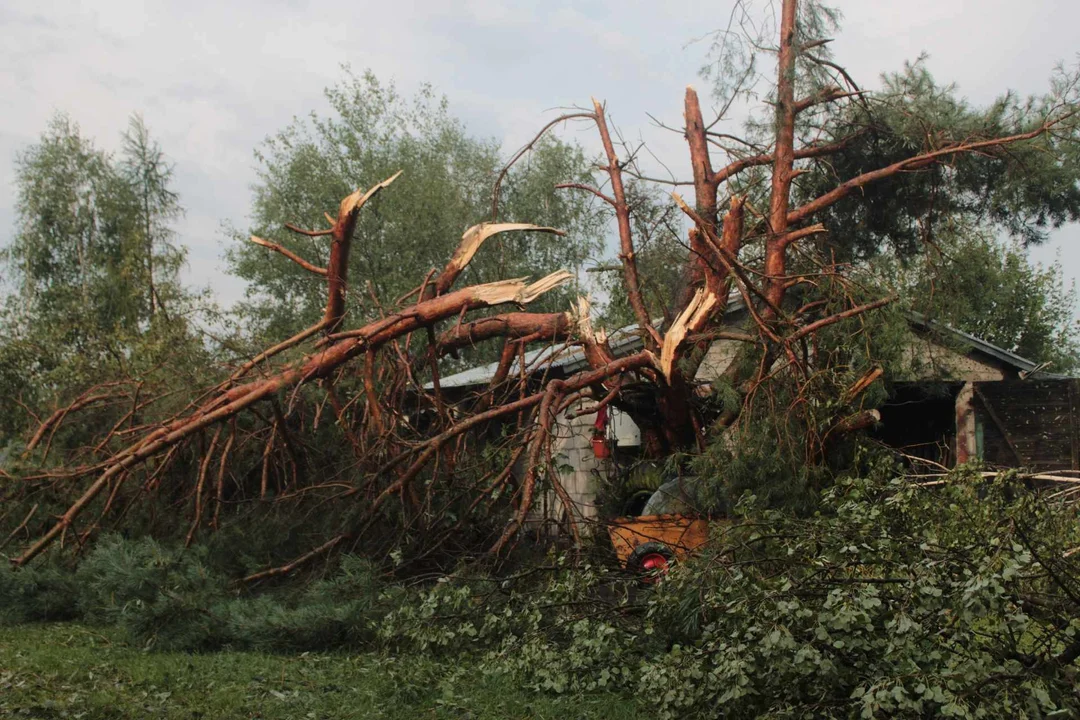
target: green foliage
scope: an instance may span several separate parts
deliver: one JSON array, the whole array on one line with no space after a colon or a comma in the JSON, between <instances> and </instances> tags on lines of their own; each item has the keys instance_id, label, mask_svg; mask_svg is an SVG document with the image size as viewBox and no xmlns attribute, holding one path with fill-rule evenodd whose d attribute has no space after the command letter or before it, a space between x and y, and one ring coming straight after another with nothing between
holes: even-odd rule
<instances>
[{"instance_id":1,"label":"green foliage","mask_svg":"<svg viewBox=\"0 0 1080 720\"><path fill-rule=\"evenodd\" d=\"M913 359L908 351L913 336L905 308L897 304L845 319L819 329L812 342L804 342L795 352L806 369L805 374L791 366L789 358L777 360L777 370L765 381L753 387L749 402L745 401L746 388L734 388L722 378L715 383L708 410L714 417L737 412L739 416L734 425L709 435L704 451L690 458L688 474L696 478L699 507L717 514L730 513L744 492L754 493L765 506L804 513L818 506L820 492L840 476L864 472L864 458L877 452L860 434L845 431L845 423L881 406L888 397L888 383L909 378ZM870 273L853 273L846 281L822 277L811 290L793 293L793 304L818 306L821 316L829 317L888 293ZM748 365L743 377L752 377L762 358L757 348L735 360ZM881 377L858 392L851 392L862 380L881 369Z\"/></svg>"},{"instance_id":2,"label":"green foliage","mask_svg":"<svg viewBox=\"0 0 1080 720\"><path fill-rule=\"evenodd\" d=\"M356 556L344 556L338 569L326 579L315 580L298 592L284 592L253 597L237 597L230 591L227 577L208 563L208 553L203 547L184 550L165 546L148 538L130 541L115 536L99 541L77 570L80 616L87 621L122 626L131 642L164 650L201 650L225 647L268 652L283 652L370 646L375 634L374 623L384 612L393 593L385 589L372 566Z\"/></svg>"},{"instance_id":3,"label":"green foliage","mask_svg":"<svg viewBox=\"0 0 1080 720\"><path fill-rule=\"evenodd\" d=\"M68 117L59 114L53 118L38 142L20 155L16 163L17 228L14 240L3 252L8 278L18 293L18 306L26 322L63 328L62 338L83 352L119 332L136 333L153 314L155 306L184 298L176 277L186 252L173 243L169 223L181 213L177 195L169 188L174 174L157 142L153 140L140 117L133 115L119 158L97 148ZM148 293L153 286L158 295L154 302Z\"/></svg>"},{"instance_id":4,"label":"green foliage","mask_svg":"<svg viewBox=\"0 0 1080 720\"><path fill-rule=\"evenodd\" d=\"M931 253L926 262L913 264L910 281L914 308L924 315L972 334L1037 363L1047 363L1050 372L1068 373L1077 367L1080 356L1080 328L1077 323L1075 288L1065 282L1060 260L1047 267L1031 263L1023 249L1012 243L998 241L975 233L952 236L938 237L938 251Z\"/></svg>"},{"instance_id":5,"label":"green foliage","mask_svg":"<svg viewBox=\"0 0 1080 720\"><path fill-rule=\"evenodd\" d=\"M373 647L380 618L400 599L400 590L386 585L373 565L359 556L345 555L326 578L254 596L236 596L227 575L210 562L210 552L202 546L184 550L146 537L131 541L115 535L100 539L74 571L55 562L0 574L0 624L13 625L20 623L74 619L121 629L129 642L149 649L194 651L228 648L267 652L298 652L325 649Z\"/></svg>"},{"instance_id":6,"label":"green foliage","mask_svg":"<svg viewBox=\"0 0 1080 720\"><path fill-rule=\"evenodd\" d=\"M547 571L537 577L527 572L515 577L441 578L435 585L406 600L386 617L379 630L382 640L398 651L443 655L482 651L487 671L511 676L535 689L558 693L574 693L633 686L636 666L646 650L660 651L661 639L635 635L635 621L626 622L628 613L636 613L642 606L632 599L635 580L619 575L613 576L597 566L572 567L564 558L537 570Z\"/></svg>"},{"instance_id":7,"label":"green foliage","mask_svg":"<svg viewBox=\"0 0 1080 720\"><path fill-rule=\"evenodd\" d=\"M662 700L670 712L717 706L736 716L848 717L853 704L863 716L1041 717L1056 712L1076 712L1072 662L1064 651L1077 640L1069 596L1076 583L1075 564L1061 560L1061 551L1077 540L1074 510L1043 503L1014 479L1007 476L988 484L959 474L936 489L862 481L847 482L826 495L836 513L804 519L743 507L747 519L725 531L724 555L711 555L671 578L656 599L651 615L678 639L672 651L645 669L646 682L674 686ZM700 678L696 683L678 682L680 678Z\"/></svg>"},{"instance_id":8,"label":"green foliage","mask_svg":"<svg viewBox=\"0 0 1080 720\"><path fill-rule=\"evenodd\" d=\"M13 241L0 252L0 263L10 291L0 308L0 445L93 387L116 380L143 380L145 398L159 381L167 381L171 389L179 389L184 381L205 384L210 350L195 333L195 321L213 309L204 298L184 290L177 277L186 253L174 240L168 224L182 212L171 186L172 168L138 116L133 118L118 157L97 148L68 117L56 115L37 143L20 155L16 165L17 225ZM91 429L116 421L121 415L97 407L85 418ZM55 445L69 448L62 433Z\"/></svg>"},{"instance_id":9,"label":"green foliage","mask_svg":"<svg viewBox=\"0 0 1080 720\"><path fill-rule=\"evenodd\" d=\"M1080 712L1074 689L1080 653L1080 566L1066 551L1080 545L1076 506L1049 499L1010 473L988 481L965 468L930 486L895 479L892 461L863 457L864 479L846 479L819 494L813 514L774 509L750 494L736 508L737 521L715 523L713 543L650 591L597 563L574 564L554 556L513 575L460 574L417 588L390 586L359 558L345 558L337 571L297 592L284 588L254 597L234 597L204 564L201 554L168 550L148 541L107 541L80 565L78 587L91 589L79 606L121 623L133 642L159 650L225 647L290 652L338 647L387 650L400 659L423 656L430 662L468 666L474 678L558 696L633 695L659 717L722 714L737 717L1043 717ZM13 597L10 583L0 587L5 599Z\"/></svg>"},{"instance_id":10,"label":"green foliage","mask_svg":"<svg viewBox=\"0 0 1080 720\"><path fill-rule=\"evenodd\" d=\"M125 644L122 637L107 629L61 624L0 629L0 716L37 718L78 717L88 720L132 720L149 716L171 720L189 720L193 718L289 720L309 718L412 720L417 717L489 720L566 717L617 720L641 717L641 705L628 695L603 692L559 696L537 693L507 682L504 676L484 673L474 660L462 656L446 663L416 654L398 657L375 653L276 655L233 651L203 654L147 652Z\"/></svg>"},{"instance_id":11,"label":"green foliage","mask_svg":"<svg viewBox=\"0 0 1080 720\"><path fill-rule=\"evenodd\" d=\"M175 278L187 253L172 242L173 236L169 223L182 214L179 197L170 187L173 177L173 168L167 161L159 143L152 139L142 117L136 113L129 121L129 128L123 135L123 152L119 167L120 174L126 181L133 195L138 227L136 231L142 248L145 278L147 307L151 316L158 311L168 312L168 308L181 292Z\"/></svg>"},{"instance_id":12,"label":"green foliage","mask_svg":"<svg viewBox=\"0 0 1080 720\"><path fill-rule=\"evenodd\" d=\"M973 107L963 99L955 86L937 84L921 58L898 72L884 75L882 89L866 101L819 110L807 131L836 138L851 138L842 149L825 160L808 162L806 180L798 186L797 203L819 196L848 179L904 159L960 143L1024 134L1038 128L1050 117L1068 117L1051 132L1032 140L978 153L961 153L911 172L901 173L868 185L829 208L820 217L830 232L829 246L842 261L866 259L888 250L904 255L923 253L941 230L958 222L984 224L987 228L1005 232L1025 244L1045 241L1048 231L1080 217L1080 157L1077 150L1078 125L1067 109L1077 103L1076 79L1059 69L1052 78L1047 94L1024 98L1008 92L986 107Z\"/></svg>"},{"instance_id":13,"label":"green foliage","mask_svg":"<svg viewBox=\"0 0 1080 720\"><path fill-rule=\"evenodd\" d=\"M228 624L229 646L264 651L283 652L333 648L363 648L373 646L379 620L388 609L397 593L380 579L376 569L365 559L355 556L344 556L336 572L327 578L314 581L288 602L271 596L234 600L223 608Z\"/></svg>"},{"instance_id":14,"label":"green foliage","mask_svg":"<svg viewBox=\"0 0 1080 720\"><path fill-rule=\"evenodd\" d=\"M80 587L80 604L87 619L122 626L133 641L166 649L175 648L198 649L212 645L222 634L220 621L210 609L216 600L224 597L226 588L222 578L203 564L204 550L184 551L165 547L149 537L130 542L115 536L100 539L78 569L77 576Z\"/></svg>"},{"instance_id":15,"label":"green foliage","mask_svg":"<svg viewBox=\"0 0 1080 720\"><path fill-rule=\"evenodd\" d=\"M740 522L716 525L713 549L680 567L646 597L588 568L570 575L556 574L538 588L513 579L499 584L447 580L387 618L383 635L410 640L410 647L445 652L486 648L486 664L540 689L572 693L599 686L631 689L663 718L721 714L736 717L1041 717L1078 711L1074 690L1080 626L1075 620L1078 567L1061 553L1080 541L1075 508L1044 501L1011 475L988 482L961 471L937 486L921 487L902 481L851 479L824 493L818 513L804 517L765 508L751 495L739 506ZM892 475L888 463L869 468L880 479Z\"/></svg>"},{"instance_id":16,"label":"green foliage","mask_svg":"<svg viewBox=\"0 0 1080 720\"><path fill-rule=\"evenodd\" d=\"M63 115L54 116L38 143L19 156L16 169L18 227L13 243L3 251L11 281L18 290L22 307L36 321L62 325L67 331L66 339L77 346L90 342L97 334L135 328L146 313L138 293L136 222L132 212L134 197L109 156L80 134L79 127Z\"/></svg>"},{"instance_id":17,"label":"green foliage","mask_svg":"<svg viewBox=\"0 0 1080 720\"><path fill-rule=\"evenodd\" d=\"M694 458L693 470L697 476L706 478L704 496L709 501L706 507L712 512L723 515L731 512L736 501L744 492L755 491L770 507L785 507L793 510L806 511L815 506L817 497L814 489L824 483L829 474L827 468L818 463L805 463L805 446L796 436L805 429L797 422L772 423L751 421L745 423L736 442L732 444L722 440L710 444L704 453Z\"/></svg>"},{"instance_id":18,"label":"green foliage","mask_svg":"<svg viewBox=\"0 0 1080 720\"><path fill-rule=\"evenodd\" d=\"M800 177L791 200L795 208L827 193L845 181L912 157L960 144L1033 132L1049 119L1061 120L1052 131L1031 139L973 153L945 155L940 160L869 183L815 216L829 232L802 246L820 261L845 264L877 274L877 284L891 285L897 264L934 266L902 289L901 301L919 308L932 299L933 313L924 307L919 310L1033 360L1050 362L1052 371L1067 372L1075 366L1076 345L1073 301L1056 270L1031 267L1020 248L1045 241L1050 231L1080 218L1080 125L1073 111L1079 100L1077 74L1057 67L1044 94L1025 97L1008 91L985 107L970 104L955 85L937 82L921 58L883 76L880 89L854 99L820 104L799 115L796 146L844 143L836 153L797 162ZM702 72L713 82L716 95L725 103L744 93L752 97L759 81L774 83L771 60L759 66L757 53L774 42L776 18L759 25L746 8L737 8L727 28L712 35L711 64ZM829 47L815 42L835 36L839 14L817 2L800 3L795 42L807 46L796 54L795 97L806 98L827 87L848 84L829 64ZM749 195L751 206L766 204L767 167L737 177L733 190ZM752 146L769 147L776 127L771 106L749 122L745 137ZM738 157L744 148L729 135L731 153ZM1008 236L1013 244L985 239Z\"/></svg>"},{"instance_id":19,"label":"green foliage","mask_svg":"<svg viewBox=\"0 0 1080 720\"><path fill-rule=\"evenodd\" d=\"M360 216L351 248L350 278L356 290L350 296L351 323L377 314L367 283L384 306L418 286L428 269L444 267L467 227L491 218L491 188L503 161L496 142L470 137L463 125L449 114L448 102L426 86L413 98L402 98L392 84L382 84L369 72L358 76L347 70L343 82L325 92L333 114L299 119L265 143L256 154L260 167L254 197L252 233L273 239L319 265L325 265L328 246L325 238L298 238L285 228L285 222L316 229L325 227L324 211L334 215L341 199L358 187L368 187L402 169L404 174ZM465 284L525 276L538 277L560 268L577 270L599 245L599 229L586 194L553 190L558 182L589 182L590 170L580 148L547 138L510 171L502 184L498 220L529 222L568 230L566 238L517 233L497 237L476 257L461 282ZM248 242L247 234L237 233L238 243L228 253L232 271L249 282L249 294L240 311L264 337L278 339L312 323L325 305L325 289L304 270ZM565 308L565 294L555 293L546 303Z\"/></svg>"},{"instance_id":20,"label":"green foliage","mask_svg":"<svg viewBox=\"0 0 1080 720\"><path fill-rule=\"evenodd\" d=\"M81 615L78 606L79 586L71 570L50 562L35 565L22 572L0 572L0 626L17 625L22 623L59 621L74 619Z\"/></svg>"}]
</instances>

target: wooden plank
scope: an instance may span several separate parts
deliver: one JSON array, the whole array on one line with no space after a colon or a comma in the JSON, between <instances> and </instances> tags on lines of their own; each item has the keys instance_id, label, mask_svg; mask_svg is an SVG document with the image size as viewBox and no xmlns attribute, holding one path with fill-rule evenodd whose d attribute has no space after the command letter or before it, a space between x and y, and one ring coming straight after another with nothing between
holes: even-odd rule
<instances>
[{"instance_id":1,"label":"wooden plank","mask_svg":"<svg viewBox=\"0 0 1080 720\"><path fill-rule=\"evenodd\" d=\"M999 417L990 403L977 384L973 386L975 397L979 399L986 411L988 416L995 425L1009 448L1021 467L1026 464L1025 460L1018 450L1005 425Z\"/></svg>"},{"instance_id":2,"label":"wooden plank","mask_svg":"<svg viewBox=\"0 0 1080 720\"><path fill-rule=\"evenodd\" d=\"M984 457L989 461L1006 467L1018 461L1034 468L1059 470L1080 469L1080 380L1006 380L973 383L980 390L977 397L974 390L969 394L973 404L978 397L980 418L985 419Z\"/></svg>"}]
</instances>

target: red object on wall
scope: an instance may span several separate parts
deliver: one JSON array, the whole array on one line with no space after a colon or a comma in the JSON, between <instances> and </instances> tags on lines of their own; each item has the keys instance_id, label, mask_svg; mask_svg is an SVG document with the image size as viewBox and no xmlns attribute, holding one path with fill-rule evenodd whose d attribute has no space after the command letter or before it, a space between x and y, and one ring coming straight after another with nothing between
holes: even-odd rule
<instances>
[{"instance_id":1,"label":"red object on wall","mask_svg":"<svg viewBox=\"0 0 1080 720\"><path fill-rule=\"evenodd\" d=\"M611 457L611 449L606 438L602 435L594 435L592 438L592 444L594 455L599 459L606 459Z\"/></svg>"},{"instance_id":2,"label":"red object on wall","mask_svg":"<svg viewBox=\"0 0 1080 720\"><path fill-rule=\"evenodd\" d=\"M592 443L594 454L598 459L606 459L611 457L611 448L606 439L606 430L608 422L608 415L607 406L603 406L597 411L594 426L594 431L592 439Z\"/></svg>"}]
</instances>

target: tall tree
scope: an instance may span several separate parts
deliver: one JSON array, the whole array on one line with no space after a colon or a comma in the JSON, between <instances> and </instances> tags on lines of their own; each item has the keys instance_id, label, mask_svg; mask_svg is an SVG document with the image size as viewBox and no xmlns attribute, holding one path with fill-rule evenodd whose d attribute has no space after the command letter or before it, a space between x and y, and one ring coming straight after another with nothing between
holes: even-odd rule
<instances>
[{"instance_id":1,"label":"tall tree","mask_svg":"<svg viewBox=\"0 0 1080 720\"><path fill-rule=\"evenodd\" d=\"M911 307L926 316L972 334L1037 363L1046 363L1047 371L1061 373L1073 372L1080 363L1080 323L1077 319L1076 288L1065 281L1060 261L1044 266L1031 262L1024 247L1018 242L998 239L987 233L969 229L958 232L951 229L938 232L935 244L920 262L909 262L905 279Z\"/></svg>"},{"instance_id":2,"label":"tall tree","mask_svg":"<svg viewBox=\"0 0 1080 720\"><path fill-rule=\"evenodd\" d=\"M160 307L161 298L180 293L178 275L185 252L175 244L170 224L181 212L177 196L171 187L173 170L139 116L134 116L122 137L123 149L119 162L82 135L77 125L64 115L54 116L38 143L26 150L17 160L16 236L3 253L10 281L20 292L23 312L37 324L67 327L83 339L123 330L133 332Z\"/></svg>"},{"instance_id":3,"label":"tall tree","mask_svg":"<svg viewBox=\"0 0 1080 720\"><path fill-rule=\"evenodd\" d=\"M700 442L702 425L689 392L708 332L723 315L731 289L740 292L756 333L725 373L739 396L750 399L764 378L793 379L813 376L806 344L832 325L858 330L858 315L892 301L855 276L865 274L866 261L882 253L913 254L931 245L936 227L961 221L1008 232L1029 243L1041 241L1048 229L1080 217L1080 171L1077 74L1057 70L1045 95L1023 98L1009 92L986 108L971 107L953 86L939 86L919 62L885 78L882 92L866 93L827 50L838 15L813 0L783 0L774 25L738 21L719 35L718 114L705 117L696 91L687 89L684 107L692 176L675 182L694 187L694 208L678 199L692 224L687 288L674 294L673 323L662 332L652 324L664 309L645 294L637 255L638 241L625 178L645 176L635 164L636 150L616 147L601 104L594 106L597 128L605 149L610 192L604 196L618 218L623 290L647 349L660 356L662 368L656 412L640 418L658 453ZM732 103L746 96L767 98L744 129L724 127ZM741 402L726 402L720 419L725 426L739 416ZM759 72L761 54L775 56L775 64ZM777 363L795 372L774 374ZM834 354L817 352L812 356L822 360ZM747 3L740 3L735 14L746 12Z\"/></svg>"},{"instance_id":4,"label":"tall tree","mask_svg":"<svg viewBox=\"0 0 1080 720\"><path fill-rule=\"evenodd\" d=\"M175 278L185 255L172 241L174 234L169 224L183 213L177 193L172 190L173 167L167 160L158 142L152 138L141 115L135 114L130 118L128 128L122 135L122 154L118 169L131 187L137 207L137 227L143 249L147 307L151 316L163 308L163 296L168 288L176 288ZM164 286L155 283L155 271Z\"/></svg>"},{"instance_id":5,"label":"tall tree","mask_svg":"<svg viewBox=\"0 0 1080 720\"><path fill-rule=\"evenodd\" d=\"M162 369L172 356L188 359L201 352L185 317L195 308L195 297L184 291L178 276L185 252L176 243L168 223L180 213L177 195L171 188L172 168L138 116L133 117L119 160L87 139L71 119L59 114L52 118L39 140L19 156L16 163L17 225L12 241L0 254L4 274L13 293L3 299L0 319L0 435L19 429L53 405L80 396L88 386L125 379L136 382L147 368ZM165 323L154 320L164 298L173 302L178 315ZM197 363L172 367L174 379L194 371Z\"/></svg>"},{"instance_id":6,"label":"tall tree","mask_svg":"<svg viewBox=\"0 0 1080 720\"><path fill-rule=\"evenodd\" d=\"M495 141L474 138L449 112L448 102L425 85L412 99L401 96L393 85L381 83L369 71L357 76L348 70L343 81L325 92L333 113L325 116L313 113L268 139L256 153L260 168L254 193L252 233L259 238L272 238L275 243L316 265L326 266L329 244L325 237L300 236L289 228L316 229L327 227L324 212L354 189L402 171L392 193L383 194L358 220L351 248L350 315L357 321L377 315L372 295L387 303L417 287L424 274L444 263L466 228L490 216L491 188L502 163L499 147ZM503 180L499 208L500 221L522 220L567 230L566 238L527 233L497 238L487 254L469 265L468 280L478 282L518 276L539 276L560 268L578 269L600 247L600 228L587 198L555 192L555 183L588 179L589 165L579 148L546 138ZM291 334L321 315L325 299L306 271L293 263L272 261L265 248L250 244L247 233L237 233L240 243L227 254L232 270L250 284L241 312L269 337ZM565 307L565 293L548 301Z\"/></svg>"},{"instance_id":7,"label":"tall tree","mask_svg":"<svg viewBox=\"0 0 1080 720\"><path fill-rule=\"evenodd\" d=\"M17 158L16 195L17 228L13 241L4 251L9 279L19 292L20 310L35 323L68 329L71 342L79 344L101 333L108 333L117 328L134 328L144 315L126 276L130 273L134 239L130 189L116 172L110 156L81 135L78 126L61 114L53 117L38 143Z\"/></svg>"}]
</instances>

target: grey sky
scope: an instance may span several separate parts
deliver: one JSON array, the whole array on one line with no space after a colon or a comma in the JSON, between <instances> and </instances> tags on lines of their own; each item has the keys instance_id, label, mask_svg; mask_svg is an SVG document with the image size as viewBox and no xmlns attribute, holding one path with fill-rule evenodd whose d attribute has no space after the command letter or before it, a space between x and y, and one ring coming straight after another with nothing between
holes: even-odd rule
<instances>
[{"instance_id":1,"label":"grey sky","mask_svg":"<svg viewBox=\"0 0 1080 720\"><path fill-rule=\"evenodd\" d=\"M190 251L189 279L211 285L225 303L239 297L243 286L222 272L223 222L245 226L254 164L252 150L295 115L326 108L321 88L339 80L344 62L394 81L407 93L426 80L450 98L452 109L476 135L499 137L509 149L522 144L560 106L588 104L591 94L606 100L614 121L628 138L642 138L677 174L688 175L685 146L680 136L652 127L646 112L679 126L684 85L706 86L697 76L707 48L690 40L726 23L733 0L668 2L625 0L569 3L468 0L460 3L272 0L260 2L137 2L106 0L85 3L6 0L0 6L0 93L7 109L0 117L0 238L5 243L13 228L13 163L16 152L33 142L55 110L67 111L103 147L114 148L131 112L139 110L178 168L178 189L188 213L178 228ZM936 78L954 80L973 102L986 102L1007 87L1023 93L1042 91L1056 62L1076 63L1080 4L1074 2L982 0L841 0L845 26L834 44L835 55L865 86L874 87L878 75L926 51ZM1033 255L1043 261L1060 250L1068 277L1080 277L1080 231L1070 226ZM569 130L585 147L595 147L593 132Z\"/></svg>"}]
</instances>

